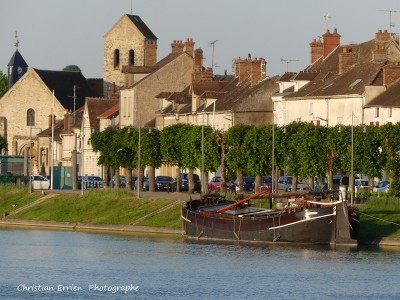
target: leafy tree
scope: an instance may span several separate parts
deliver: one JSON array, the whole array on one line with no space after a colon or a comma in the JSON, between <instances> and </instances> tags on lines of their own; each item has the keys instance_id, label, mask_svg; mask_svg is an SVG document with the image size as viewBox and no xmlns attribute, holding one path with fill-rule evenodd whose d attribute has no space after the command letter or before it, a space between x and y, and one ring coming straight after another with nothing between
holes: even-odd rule
<instances>
[{"instance_id":1,"label":"leafy tree","mask_svg":"<svg viewBox=\"0 0 400 300\"><path fill-rule=\"evenodd\" d=\"M7 151L8 149L8 144L6 139L2 136L0 136L0 151L4 149Z\"/></svg>"},{"instance_id":2,"label":"leafy tree","mask_svg":"<svg viewBox=\"0 0 400 300\"><path fill-rule=\"evenodd\" d=\"M76 65L69 65L65 67L61 70L64 71L70 71L81 72L81 69Z\"/></svg>"},{"instance_id":3,"label":"leafy tree","mask_svg":"<svg viewBox=\"0 0 400 300\"><path fill-rule=\"evenodd\" d=\"M244 140L243 146L243 150L247 164L246 168L249 175L256 176L255 187L255 191L260 191L261 181L261 176L272 173L272 166L273 130L272 125L265 125L263 126L253 126L247 133Z\"/></svg>"},{"instance_id":4,"label":"leafy tree","mask_svg":"<svg viewBox=\"0 0 400 300\"><path fill-rule=\"evenodd\" d=\"M8 81L6 76L0 69L0 98L5 94L8 88Z\"/></svg>"},{"instance_id":5,"label":"leafy tree","mask_svg":"<svg viewBox=\"0 0 400 300\"><path fill-rule=\"evenodd\" d=\"M155 187L155 169L161 166L162 160L161 154L160 137L161 135L159 130L152 128L144 128L146 129L141 129L140 134L140 154L141 166L149 166L149 187L150 191L153 191ZM144 171L143 167L140 172ZM140 177L143 178L143 176Z\"/></svg>"},{"instance_id":6,"label":"leafy tree","mask_svg":"<svg viewBox=\"0 0 400 300\"><path fill-rule=\"evenodd\" d=\"M247 172L247 165L245 153L243 146L247 132L251 129L251 126L246 125L242 124L238 124L230 128L229 128L225 135L225 143L229 150L227 154L227 162L230 169L236 171L237 177L238 182L239 192L242 192L243 188L243 172Z\"/></svg>"}]
</instances>

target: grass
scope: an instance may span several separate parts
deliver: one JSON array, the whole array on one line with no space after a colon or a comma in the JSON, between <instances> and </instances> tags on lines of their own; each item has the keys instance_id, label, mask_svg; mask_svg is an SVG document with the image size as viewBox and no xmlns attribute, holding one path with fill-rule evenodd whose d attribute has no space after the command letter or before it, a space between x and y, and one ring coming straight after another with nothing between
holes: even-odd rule
<instances>
[{"instance_id":1,"label":"grass","mask_svg":"<svg viewBox=\"0 0 400 300\"><path fill-rule=\"evenodd\" d=\"M142 198L138 199L132 196L131 192L123 190L90 190L83 196L75 194L63 194L49 199L25 211L13 215L12 218L20 219L64 222L75 222L99 224L129 224L138 219L169 204L175 200L168 199L158 199ZM161 221L157 226L176 227L176 220L170 220L166 219ZM176 209L178 213L180 208L178 205Z\"/></svg>"},{"instance_id":2,"label":"grass","mask_svg":"<svg viewBox=\"0 0 400 300\"><path fill-rule=\"evenodd\" d=\"M2 184L0 187L0 212L2 216L5 212L9 213L42 197L42 193L30 193L28 187L12 184Z\"/></svg>"},{"instance_id":3,"label":"grass","mask_svg":"<svg viewBox=\"0 0 400 300\"><path fill-rule=\"evenodd\" d=\"M400 199L395 197L385 196L387 197L376 197L372 196L363 204L359 205L360 213L360 220L361 224L360 231L360 238L377 237L383 237L400 238Z\"/></svg>"}]
</instances>

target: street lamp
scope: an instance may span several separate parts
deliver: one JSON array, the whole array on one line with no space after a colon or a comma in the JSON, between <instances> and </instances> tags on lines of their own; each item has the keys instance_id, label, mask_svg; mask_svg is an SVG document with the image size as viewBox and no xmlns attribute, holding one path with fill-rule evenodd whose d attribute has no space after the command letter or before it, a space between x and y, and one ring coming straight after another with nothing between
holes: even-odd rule
<instances>
[{"instance_id":1,"label":"street lamp","mask_svg":"<svg viewBox=\"0 0 400 300\"><path fill-rule=\"evenodd\" d=\"M82 150L81 157L81 195L84 195L84 186L85 182L84 177L84 156L85 146L84 148L85 142L85 120L88 116L88 114L83 114L82 119L81 139L81 152Z\"/></svg>"},{"instance_id":2,"label":"street lamp","mask_svg":"<svg viewBox=\"0 0 400 300\"><path fill-rule=\"evenodd\" d=\"M29 193L32 193L32 165L31 167L32 161L32 129L36 129L41 130L41 128L38 128L30 126L30 139L28 156L29 163L28 167L29 183Z\"/></svg>"}]
</instances>

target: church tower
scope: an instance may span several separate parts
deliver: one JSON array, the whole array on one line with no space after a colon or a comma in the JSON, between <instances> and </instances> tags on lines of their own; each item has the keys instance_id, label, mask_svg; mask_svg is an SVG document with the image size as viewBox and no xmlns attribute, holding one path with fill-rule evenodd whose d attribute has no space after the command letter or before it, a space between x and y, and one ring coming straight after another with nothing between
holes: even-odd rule
<instances>
[{"instance_id":1,"label":"church tower","mask_svg":"<svg viewBox=\"0 0 400 300\"><path fill-rule=\"evenodd\" d=\"M18 50L19 43L17 33L17 31L15 36L16 40L15 44L16 50L8 64L8 89L9 89L26 73L28 69L28 65L27 64Z\"/></svg>"},{"instance_id":2,"label":"church tower","mask_svg":"<svg viewBox=\"0 0 400 300\"><path fill-rule=\"evenodd\" d=\"M123 69L127 67L134 68L139 73L148 73L149 68L156 64L157 60L157 38L142 20L139 16L124 14L117 22L103 37L104 45L104 73L103 77L104 81L104 94L106 97L110 90L116 91L123 87L127 86Z\"/></svg>"}]
</instances>

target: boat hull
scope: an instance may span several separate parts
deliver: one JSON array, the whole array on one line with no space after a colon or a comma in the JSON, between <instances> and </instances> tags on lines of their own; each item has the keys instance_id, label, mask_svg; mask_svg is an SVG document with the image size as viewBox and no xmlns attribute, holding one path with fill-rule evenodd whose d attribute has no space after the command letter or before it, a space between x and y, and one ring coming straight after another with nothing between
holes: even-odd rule
<instances>
[{"instance_id":1,"label":"boat hull","mask_svg":"<svg viewBox=\"0 0 400 300\"><path fill-rule=\"evenodd\" d=\"M259 216L257 213L243 214L239 212L220 214L202 214L201 209L193 210L189 209L186 206L182 207L182 218L184 234L190 237L205 239L217 239L239 241L285 242L292 243L333 244L354 244L357 242L351 238L348 218L347 213L347 208L342 205L333 205L328 207L305 208L289 211L281 211L271 210L264 215Z\"/></svg>"}]
</instances>

